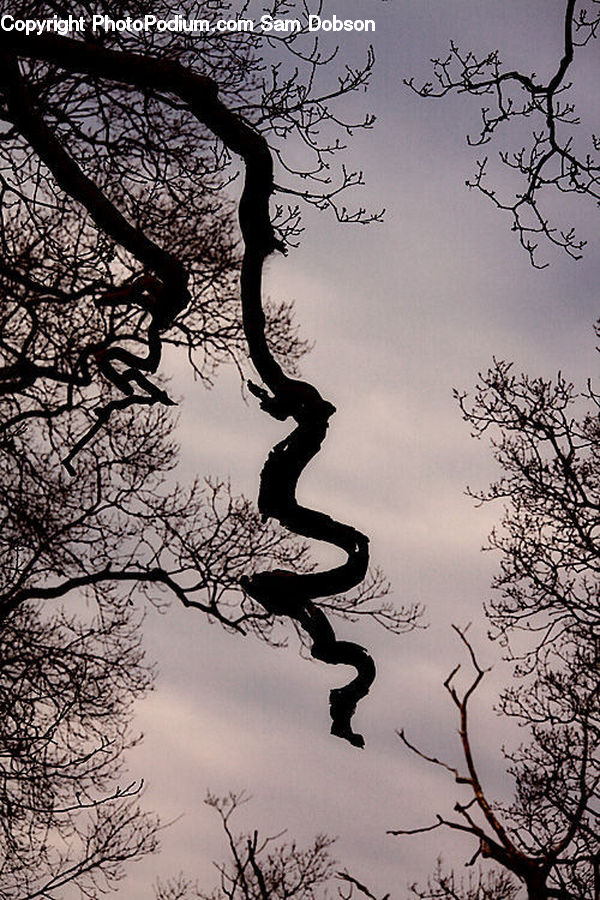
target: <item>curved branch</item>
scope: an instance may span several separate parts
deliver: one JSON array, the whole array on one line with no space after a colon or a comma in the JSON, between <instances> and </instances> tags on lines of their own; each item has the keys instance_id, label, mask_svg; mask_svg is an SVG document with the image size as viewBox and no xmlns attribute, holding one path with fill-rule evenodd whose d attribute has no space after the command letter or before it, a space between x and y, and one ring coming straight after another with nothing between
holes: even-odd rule
<instances>
[{"instance_id":1,"label":"curved branch","mask_svg":"<svg viewBox=\"0 0 600 900\"><path fill-rule=\"evenodd\" d=\"M297 427L271 451L262 471L258 506L264 518L274 517L296 534L334 544L347 554L347 562L322 573L297 574L275 570L243 579L243 588L269 612L295 618L313 639L312 656L330 664L352 665L358 673L348 685L330 692L331 732L358 747L365 745L362 736L352 731L351 722L358 701L368 693L375 676L375 664L364 648L350 642L338 641L326 615L313 604L314 599L348 590L363 581L368 565L368 538L352 527L338 522L323 513L298 505L295 495L298 480L307 463L320 451L334 407L311 384L287 376L269 349L265 333L266 324L262 294L262 274L265 257L284 247L275 237L269 211L269 200L274 189L272 156L266 140L218 100L218 85L212 79L194 74L177 63L104 49L100 46L53 35L24 37L13 31L0 35L0 51L48 61L67 69L114 80L142 89L175 93L187 105L191 113L245 163L245 183L239 206L239 218L245 248L241 272L241 294L243 323L252 362L268 390L254 388L264 410L277 419L293 418ZM119 243L130 236L122 223L108 214L101 195L92 199L103 212L97 222ZM72 168L64 188L83 202L81 175ZM25 120L25 126L36 140L33 120ZM69 162L63 157L56 160L56 171ZM57 152L57 148L46 139L46 151ZM138 249L129 241L133 253Z\"/></svg>"}]
</instances>

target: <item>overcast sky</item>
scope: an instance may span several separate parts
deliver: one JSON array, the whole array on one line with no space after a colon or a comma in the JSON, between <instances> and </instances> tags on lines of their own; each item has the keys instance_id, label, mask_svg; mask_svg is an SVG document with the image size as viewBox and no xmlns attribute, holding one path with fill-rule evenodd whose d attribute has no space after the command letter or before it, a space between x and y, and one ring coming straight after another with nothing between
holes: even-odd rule
<instances>
[{"instance_id":1,"label":"overcast sky","mask_svg":"<svg viewBox=\"0 0 600 900\"><path fill-rule=\"evenodd\" d=\"M577 264L544 247L550 268L534 272L503 215L465 186L479 154L465 146L465 132L478 128L478 98L421 101L401 85L405 75L429 78L428 59L444 52L450 38L481 52L498 47L506 64L545 76L561 54L562 0L479 0L401 0L369 2L339 3L337 14L375 17L377 69L369 97L356 97L357 109L373 109L379 118L372 132L358 136L350 160L366 169L365 203L388 208L385 223L371 228L337 226L327 216L309 217L301 249L269 263L267 289L274 298L294 299L303 334L316 342L302 370L337 407L324 450L301 479L300 498L370 534L373 561L385 567L398 602L426 604L429 630L399 638L360 624L342 630L373 651L379 674L371 695L361 703L356 721L368 744L362 753L329 735L327 692L345 674L299 658L293 637L287 650L274 651L253 641L225 635L192 612L173 608L165 617L150 613L148 649L161 668L156 692L139 707L138 724L147 738L131 758L131 773L148 781L145 801L166 819L183 817L163 834L163 854L134 868L119 895L144 900L155 877L185 870L211 887L216 879L209 862L225 854L215 815L201 804L206 791L246 790L254 796L238 825L274 833L285 827L301 841L322 830L338 835L337 858L375 891L404 898L406 882L425 878L440 851L459 866L473 854L474 845L433 835L400 839L386 836L386 828L416 826L432 822L435 812L449 812L458 794L450 779L407 754L394 734L401 725L429 751L458 760L456 722L441 683L462 653L449 625L473 621L473 638L486 664L498 660L498 647L486 643L482 609L496 561L479 550L498 510L476 510L464 493L465 485L484 486L495 473L488 446L472 440L452 398L452 387L468 389L496 355L533 374L553 375L558 369L581 383L596 370L593 323L597 315L598 256L596 210L580 212L589 242L585 258ZM256 497L259 473L269 448L287 429L241 399L237 375L225 372L208 394L173 363L177 389L186 394L181 417L182 479L207 473L231 475L235 489ZM473 710L473 741L490 793L500 796L509 789L499 747L513 735L491 711L494 694L509 674L499 661ZM351 62L366 49L367 37L345 38L340 53ZM582 66L582 103L599 76Z\"/></svg>"}]
</instances>

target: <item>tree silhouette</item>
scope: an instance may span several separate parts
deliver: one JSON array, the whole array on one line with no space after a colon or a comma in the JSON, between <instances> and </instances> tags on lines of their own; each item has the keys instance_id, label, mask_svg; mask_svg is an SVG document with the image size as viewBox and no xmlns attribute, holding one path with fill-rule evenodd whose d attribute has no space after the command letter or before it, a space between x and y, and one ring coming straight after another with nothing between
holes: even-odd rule
<instances>
[{"instance_id":1,"label":"tree silhouette","mask_svg":"<svg viewBox=\"0 0 600 900\"><path fill-rule=\"evenodd\" d=\"M80 458L76 478L69 477L60 463L59 445L44 444L42 429L20 433L3 455L3 527L0 538L3 567L0 687L3 725L0 740L3 774L0 789L3 828L2 897L21 898L61 889L68 880L90 895L123 876L123 863L156 848L158 820L141 812L135 799L139 786L124 784L123 754L135 741L129 730L132 703L146 692L153 681L141 647L143 610L147 601L162 609L173 598L227 629L252 635L275 646L285 644L289 631L242 590L239 576L269 565L311 571L308 547L271 523L264 523L250 501L234 495L227 480L201 480L185 489L164 480L176 458L170 424L159 406L142 418L129 411L130 421L110 419L92 446ZM386 580L375 570L364 587L348 594L323 599L328 612L348 618L372 616L394 631L410 627L410 620L389 606Z\"/></svg>"},{"instance_id":2,"label":"tree silhouette","mask_svg":"<svg viewBox=\"0 0 600 900\"><path fill-rule=\"evenodd\" d=\"M454 805L455 817L439 813L433 825L391 832L403 835L445 828L475 837L476 847L471 863L479 856L492 860L524 887L530 900L595 900L600 890L600 834L598 812L600 717L600 649L598 513L599 458L598 399L590 384L581 394L561 375L554 381L514 375L510 365L498 361L481 379L472 397L459 393L459 403L476 436L489 435L503 475L486 491L472 493L479 503L501 501L505 510L501 526L491 533L489 548L500 552L500 572L494 581L495 595L485 608L496 638L513 664L516 680L501 695L499 712L516 720L528 736L520 747L503 751L515 786L511 803L493 801L482 781L473 749L469 705L486 673L464 631L456 629L471 662L473 677L464 688L457 685L458 665L444 684L458 712L462 765L453 766L414 746L402 730L399 735L406 746L424 759L447 770L468 793ZM450 871L417 896L453 896L448 886L456 880Z\"/></svg>"},{"instance_id":3,"label":"tree silhouette","mask_svg":"<svg viewBox=\"0 0 600 900\"><path fill-rule=\"evenodd\" d=\"M389 831L395 835L412 835L439 829L448 829L475 837L476 849L468 864L472 865L479 857L492 860L526 889L528 900L596 898L599 888L600 834L597 823L599 724L597 658L593 669L579 666L579 660L564 656L562 668L541 668L527 691L518 691L518 703L512 703L510 691L503 701L503 712L517 717L530 733L530 741L512 752L504 751L515 783L514 799L508 804L493 802L481 779L472 745L468 703L486 675L463 631L456 629L468 652L474 671L473 679L463 691L454 685L459 666L455 668L444 683L457 709L463 765L454 766L424 752L412 744L402 730L399 735L404 744L420 757L452 774L457 784L466 787L467 797L456 802L453 817L437 813L435 824L427 826ZM455 879L452 873L444 877L448 885ZM417 890L417 896L429 896Z\"/></svg>"},{"instance_id":4,"label":"tree silhouette","mask_svg":"<svg viewBox=\"0 0 600 900\"><path fill-rule=\"evenodd\" d=\"M600 162L597 155L600 148L598 137L594 132L582 135L578 128L581 122L573 97L571 77L577 55L594 44L600 28L600 12L597 0L567 0L563 5L563 53L554 70L546 79L541 79L534 73L504 69L498 49L482 55L460 49L455 42L451 42L448 56L433 60L433 81L418 85L412 77L404 82L422 97L442 97L452 92L484 97L480 135L468 138L469 145L476 147L484 146L496 139L507 122L513 122L516 149L499 150L499 159L516 177L517 189L512 197L488 182L489 156L478 160L475 175L466 185L480 191L498 208L510 214L512 227L535 267L542 268L548 264L538 262L538 248L540 239L560 248L575 259L580 257L586 242L578 237L573 227L555 222L555 216L547 199L552 192L582 194L597 202L600 198ZM525 129L518 127L521 120L527 120ZM528 137L523 138L524 130L529 130Z\"/></svg>"},{"instance_id":5,"label":"tree silhouette","mask_svg":"<svg viewBox=\"0 0 600 900\"><path fill-rule=\"evenodd\" d=\"M256 830L250 833L236 833L234 822L236 813L247 799L243 794L232 793L225 797L219 797L209 794L206 803L218 813L228 846L228 860L215 864L219 874L219 884L215 890L208 892L192 879L182 874L177 878L158 882L155 888L155 900L191 900L195 898L228 898L232 900L259 900L293 898L300 900L311 900L326 895L325 891L336 875L336 863L330 852L335 840L325 834L317 835L312 843L306 848L299 847L294 840L281 841L283 834L262 838Z\"/></svg>"},{"instance_id":6,"label":"tree silhouette","mask_svg":"<svg viewBox=\"0 0 600 900\"><path fill-rule=\"evenodd\" d=\"M429 762L447 769L469 793L455 804L455 817L438 814L434 825L394 832L402 834L445 828L471 835L476 840L476 854L494 861L499 886L474 879L467 884L439 866L426 887L413 890L421 898L510 896L516 884L524 887L529 898L596 899L600 894L600 832L598 827L599 651L598 487L599 468L598 396L590 382L581 393L560 374L554 381L515 374L510 364L499 360L481 377L473 395L457 394L463 415L476 437L491 435L493 451L503 473L487 490L470 492L478 503L502 502L504 509L501 525L491 533L488 548L500 553L500 570L494 581L495 593L485 608L493 633L514 666L515 681L500 697L499 712L516 719L529 736L517 750L504 750L515 788L512 803L493 802L481 780L472 751L468 715L469 703L485 674L464 631L459 631L474 669L473 679L463 691L456 686L457 667L444 683L460 715L459 731L464 768L452 766L420 750L401 732L403 743ZM569 82L577 57L594 44L600 23L598 4L567 0L563 5L563 53L549 77L504 68L497 50L484 56L462 51L453 41L448 56L434 60L434 80L418 87L412 78L406 84L422 97L441 97L452 92L484 96L481 133L468 144L480 147L512 133L518 144L499 153L500 160L519 180L512 198L488 181L489 157L478 161L476 175L467 185L481 191L499 208L511 213L512 226L536 268L540 238L579 258L585 244L570 226L555 224L567 204L548 211L552 193L583 195L598 201L597 135L582 133Z\"/></svg>"},{"instance_id":7,"label":"tree silhouette","mask_svg":"<svg viewBox=\"0 0 600 900\"><path fill-rule=\"evenodd\" d=\"M0 794L2 853L0 861L0 893L3 898L54 896L68 884L76 884L85 896L98 896L122 877L124 863L157 848L158 819L141 810L135 798L141 786L124 781L123 753L137 741L129 726L132 703L149 689L153 677L140 649L140 627L125 603L107 601L98 612L85 615L79 609L69 613L22 603L4 622L0 634L1 651L0 682L2 780Z\"/></svg>"},{"instance_id":8,"label":"tree silhouette","mask_svg":"<svg viewBox=\"0 0 600 900\"><path fill-rule=\"evenodd\" d=\"M515 900L519 891L519 887L512 878L502 871L481 872L481 870L475 875L471 874L466 878L457 878L453 871L447 872L443 869L442 861L438 860L435 870L428 880L426 887L422 888L417 885L411 886L411 895L422 900Z\"/></svg>"},{"instance_id":9,"label":"tree silhouette","mask_svg":"<svg viewBox=\"0 0 600 900\"><path fill-rule=\"evenodd\" d=\"M336 100L367 85L374 59L331 80L320 77L333 67L317 46L236 33L221 41L166 33L111 32L74 36L0 33L0 181L2 226L0 280L5 298L0 315L0 470L2 477L0 623L4 653L0 667L3 712L1 807L4 814L3 897L51 896L70 884L94 898L122 877L125 863L156 848L159 822L138 809L136 785L122 785L121 756L136 738L129 731L131 703L152 685L140 645L140 604L147 601L162 608L173 598L230 630L282 646L292 626L317 659L356 664L357 679L331 695L333 732L360 744L349 723L357 700L368 690L375 668L363 648L336 639L328 616L370 617L397 634L415 626L420 610L391 607L386 579L375 568L367 572L367 540L360 532L295 503L295 485L304 466L321 446L333 408L312 386L294 378L307 344L297 334L290 306L263 300L260 280L265 256L292 243L299 230L299 209L280 204L268 215L271 192L333 210L340 221L369 221L366 210L348 211L340 204L344 191L362 178L340 166L337 181L328 175L342 135L373 120L347 121L334 111ZM251 384L263 407L280 419L295 418L297 429L273 450L264 468L258 511L222 478L199 476L191 486L176 485L171 474L177 462L170 394L161 366L165 347L183 348L197 378L209 387L220 364L232 361L246 378L249 357L268 389ZM331 540L348 553L348 563L328 573L317 572L305 538ZM243 254L237 244L233 194L242 169L246 180L239 213L243 229ZM18 15L44 17L65 12L59 4L32 2L20 6ZM116 14L114 3L80 3L68 9L74 15ZM287 159L290 137L299 138L307 153L299 167ZM120 4L119 14L142 15L144 3ZM288 183L273 184L272 155ZM184 3L180 11L199 14L198 4ZM289 3L276 2L273 11L289 11ZM265 46L275 63L264 68ZM158 2L155 13L168 13L168 5ZM237 280L242 269L242 305Z\"/></svg>"},{"instance_id":10,"label":"tree silhouette","mask_svg":"<svg viewBox=\"0 0 600 900\"><path fill-rule=\"evenodd\" d=\"M512 800L495 801L483 781L473 743L472 701L486 674L465 631L457 629L473 674L460 684L460 664L447 677L444 685L457 711L461 764L450 763L414 745L402 730L399 735L405 746L429 763L448 772L461 790L452 814L439 812L431 825L395 829L391 834L405 836L446 829L468 836L473 844L468 866L480 859L496 866L464 879L438 865L425 887L412 886L411 895L427 900L505 900L525 894L531 900L596 900L600 887L600 840L598 805L600 730L598 612L598 473L599 443L597 397L589 384L581 394L560 375L553 381L513 374L511 366L499 361L481 379L473 395L458 394L460 406L476 437L489 436L503 474L486 492L471 492L479 503L502 501L504 512L502 524L491 533L490 547L501 554L501 567L487 611L494 635L514 664L516 679L500 697L499 712L517 721L526 735L521 745L503 752L515 787ZM342 878L355 891L374 900L374 895L363 883L347 873Z\"/></svg>"},{"instance_id":11,"label":"tree silhouette","mask_svg":"<svg viewBox=\"0 0 600 900\"><path fill-rule=\"evenodd\" d=\"M228 353L239 359L235 329L231 341L221 336L229 316L218 311L215 324L203 327L208 310L201 300L206 286L216 301L231 288L231 274L237 262L230 237L228 204L222 209L219 196L230 173L231 156L243 161L244 186L238 210L244 246L241 268L241 317L250 360L267 388L249 383L265 410L279 420L294 419L296 429L273 449L263 469L258 507L264 519L274 518L295 534L332 543L346 552L348 562L322 573L287 570L244 574L242 589L270 614L290 616L311 637L313 656L330 663L354 665L357 678L331 694L332 732L358 746L364 742L350 727L357 701L368 692L376 671L367 651L349 642L338 642L324 612L313 601L357 587L367 574L368 539L354 528L296 503L295 489L302 470L321 447L334 408L313 386L285 373L277 357L278 350L293 361L303 347L290 331L287 310L275 310L280 345L271 338L261 287L263 261L298 230L297 210L280 211L278 235L270 218L269 199L274 190L273 153L287 174L299 174L286 160L280 142L295 133L304 138L312 157L312 169L301 169L302 189L285 188L320 207L334 206L340 219L368 221L364 209L350 215L337 205L338 193L361 178L343 169L338 185L321 176L339 145L321 137L325 124L347 132L354 126L329 112L336 99L365 86L373 63L371 54L361 69L347 69L334 89L318 94L316 72L326 62L315 45L300 54L291 38L282 45L291 51L295 68L285 76L278 63L265 81L262 61L255 57L257 36L198 47L172 33L146 36L117 31L76 39L51 33L26 36L15 30L2 33L2 113L6 126L6 204L17 233L28 223L25 249L14 239L4 272L15 304L9 315L16 322L17 341L7 346L8 359L3 374L6 395L26 404L13 412L13 424L32 416L54 417L81 404L90 421L62 460L72 475L79 456L113 416L135 405L170 405L170 398L156 378L165 342L185 343L192 358L198 351L212 363ZM53 337L52 310L73 305L77 309L67 334L66 362ZM91 332L81 325L80 297L87 297L96 309ZM72 252L60 244L61 235L85 262L69 265ZM53 398L35 406L33 396L50 389ZM41 332L37 309L40 296L46 305ZM91 15L87 4L80 3L72 14ZM306 92L299 68L312 79ZM36 4L36 12L50 11L52 4ZM141 13L142 5L131 3L131 13Z\"/></svg>"}]
</instances>

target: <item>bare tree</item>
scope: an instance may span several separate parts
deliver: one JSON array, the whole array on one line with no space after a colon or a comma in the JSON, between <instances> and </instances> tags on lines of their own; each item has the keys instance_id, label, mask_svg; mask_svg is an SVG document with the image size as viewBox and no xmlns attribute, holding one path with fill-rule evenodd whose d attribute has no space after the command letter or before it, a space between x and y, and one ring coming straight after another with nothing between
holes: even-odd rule
<instances>
[{"instance_id":1,"label":"bare tree","mask_svg":"<svg viewBox=\"0 0 600 900\"><path fill-rule=\"evenodd\" d=\"M397 634L415 626L419 609L394 609L387 600L388 584L376 569L367 574L367 538L354 529L296 504L294 493L299 474L321 444L334 408L311 387L293 377L307 345L296 333L290 306L263 301L260 282L265 255L292 242L299 228L299 210L281 203L268 217L271 192L334 210L340 220L368 221L367 212L347 213L337 199L362 178L341 168L336 184L324 177L341 142L331 135L363 125L332 114L337 98L366 86L372 66L371 52L362 67L345 69L331 90L323 76L332 65L315 44L238 34L222 40L131 31L32 35L2 31L0 72L0 283L5 297L0 314L0 560L0 640L13 646L0 667L5 726L0 741L2 768L0 803L5 814L2 897L58 896L68 883L94 898L124 875L124 863L156 848L159 820L141 812L119 766L133 738L128 730L131 704L152 682L140 646L140 601L162 606L172 597L225 627L279 645L287 642L289 620L313 655L330 663L354 663L358 678L331 696L333 731L359 745L363 740L350 729L351 712L372 681L374 665L362 647L336 640L328 615L353 619L369 615ZM220 478L202 478L183 488L171 480L177 458L170 398L161 365L165 346L183 347L199 380L210 387L218 365L230 360L246 375L251 361L271 392L251 384L263 407L279 419L294 418L298 428L273 451L264 469L258 511ZM327 574L316 571L305 538L331 539L348 552L348 563ZM246 181L240 208L245 253L235 237L233 186L243 167ZM63 16L60 3L30 2L19 7L19 16ZM117 15L114 3L70 5L73 16ZM299 170L287 160L286 142L296 135L308 153ZM144 3L120 4L119 15L143 15ZM273 184L272 156L289 185ZM291 11L288 2L275 2L273 13ZM198 4L186 3L180 11L199 14ZM223 15L240 13L233 5L221 4ZM265 69L263 50L279 62ZM169 4L157 3L155 12L167 16ZM206 2L200 11L211 16L214 4ZM236 281L242 268L242 305Z\"/></svg>"},{"instance_id":2,"label":"bare tree","mask_svg":"<svg viewBox=\"0 0 600 900\"><path fill-rule=\"evenodd\" d=\"M165 414L158 406L141 418L128 411L126 419L109 420L96 441L81 454L75 479L61 467L55 432L47 436L41 428L15 433L0 457L3 475L0 551L2 560L0 686L3 726L0 730L0 802L4 832L0 895L10 898L34 896L45 885L46 896L60 896L60 889L69 881L92 897L101 895L101 885L122 878L124 862L157 848L158 820L139 811L123 768L123 755L134 740L128 729L132 703L146 692L152 679L141 648L141 622L147 601L162 609L173 599L231 631L251 634L277 647L287 642L289 630L241 589L239 576L271 566L309 572L312 568L307 545L261 517L250 502L233 494L227 480L207 479L183 489L165 480L177 454ZM398 633L412 626L414 612L394 610L387 599L387 581L375 570L365 587L344 596L323 598L329 612L348 618L370 615Z\"/></svg>"},{"instance_id":3,"label":"bare tree","mask_svg":"<svg viewBox=\"0 0 600 900\"><path fill-rule=\"evenodd\" d=\"M501 695L498 711L517 720L527 736L520 748L503 750L515 787L511 802L493 801L481 779L472 744L469 704L486 674L464 632L456 629L467 651L474 675L465 688L457 685L458 665L444 684L458 712L462 765L454 766L414 746L403 731L399 735L407 747L427 761L448 771L468 793L454 805L455 817L439 814L431 826L392 832L406 834L446 828L471 836L477 843L471 863L480 855L494 862L525 887L530 899L596 900L600 891L599 753L600 731L600 638L598 549L599 467L598 398L590 384L580 393L560 375L553 381L514 375L508 364L499 361L482 377L473 395L458 394L460 405L476 436L489 435L502 475L486 492L471 492L479 503L502 502L504 509L502 524L492 532L488 548L500 553L500 571L494 582L494 596L485 608L495 636L514 665L515 680ZM453 873L436 882L442 896L449 896ZM429 891L418 896L439 896Z\"/></svg>"},{"instance_id":4,"label":"bare tree","mask_svg":"<svg viewBox=\"0 0 600 900\"><path fill-rule=\"evenodd\" d=\"M246 629L269 641L275 630L275 619L242 590L240 576L273 565L309 572L313 568L305 541L294 539L276 525L263 521L249 500L233 495L227 479L200 479L187 488L165 480L177 459L171 426L160 407L142 418L130 412L116 424L109 423L82 461L76 479L70 478L61 466L54 435L27 431L8 441L1 462L3 469L3 527L0 539L3 573L1 604L3 617L27 600L50 600L86 591L97 600L109 591L125 598L147 597L157 606L173 598L242 634ZM380 572L374 570L364 588L344 597L324 598L325 608L347 617L370 615L398 632L410 627L417 610L395 610L387 600L388 584Z\"/></svg>"},{"instance_id":5,"label":"bare tree","mask_svg":"<svg viewBox=\"0 0 600 900\"><path fill-rule=\"evenodd\" d=\"M515 900L519 891L519 887L511 877L502 871L489 871L484 873L480 869L475 876L471 872L467 878L458 878L453 871L445 871L441 858L437 863L434 873L429 877L425 887L421 887L415 884L411 888L411 895L422 900Z\"/></svg>"},{"instance_id":6,"label":"bare tree","mask_svg":"<svg viewBox=\"0 0 600 900\"><path fill-rule=\"evenodd\" d=\"M286 832L263 839L256 830L244 833L236 832L233 820L240 807L247 800L243 794L231 794L222 798L209 795L207 803L218 812L228 845L228 860L215 863L219 876L219 886L210 892L196 880L183 874L164 881L159 879L155 886L155 900L193 900L199 898L214 900L221 898L253 900L276 900L287 897L304 897L308 900L335 895L341 900L362 897L368 900L390 900L390 893L378 898L367 885L346 870L339 870L331 851L336 839L318 834L309 846L301 849L293 839L282 840ZM511 879L502 873L479 873L478 877L460 881L451 873L446 875L439 860L426 888L409 887L410 896L428 900L514 900L518 888Z\"/></svg>"},{"instance_id":7,"label":"bare tree","mask_svg":"<svg viewBox=\"0 0 600 900\"><path fill-rule=\"evenodd\" d=\"M209 794L206 803L216 811L219 816L228 846L228 860L215 864L219 874L219 886L211 892L207 892L195 881L183 875L167 881L159 881L155 888L155 900L191 900L197 898L240 900L258 900L294 898L312 900L323 895L323 888L332 881L336 871L336 864L330 851L335 840L326 835L317 835L309 847L301 848L292 840L281 842L282 834L271 837L262 838L257 831L246 834L236 832L233 820L237 811L246 800L245 795L232 793L225 797L217 797Z\"/></svg>"},{"instance_id":8,"label":"bare tree","mask_svg":"<svg viewBox=\"0 0 600 900\"><path fill-rule=\"evenodd\" d=\"M402 742L422 759L447 771L465 794L456 802L453 815L438 814L433 825L390 831L393 835L409 836L446 828L469 837L475 844L469 866L480 860L478 871L464 879L438 861L425 886L410 885L408 895L425 900L514 900L525 895L530 900L596 900L600 887L600 833L598 829L598 751L600 740L597 667L592 678L591 669L565 657L561 670L539 669L536 683L519 707L503 711L520 719L531 740L506 756L516 787L511 803L493 802L480 776L472 742L470 704L487 671L483 669L464 631L455 629L466 651L474 674L462 688L458 684L459 666L455 667L444 684L458 712L462 765L449 764L416 748L401 731ZM221 880L218 890L208 893L198 882L184 876L156 885L156 900L190 900L194 897L265 898L304 895L314 897L315 888L335 887L340 897L349 900L354 895L379 900L367 885L346 870L339 870L329 855L331 840L319 835L309 849L299 852L294 841L274 846L282 835L262 840L256 832L237 834L231 822L243 798L234 795L224 798L209 797L208 803L218 811L229 845L229 861L217 865Z\"/></svg>"},{"instance_id":9,"label":"bare tree","mask_svg":"<svg viewBox=\"0 0 600 900\"><path fill-rule=\"evenodd\" d=\"M335 184L328 172L341 143L336 135L373 121L348 122L334 110L337 99L366 86L374 60L370 51L362 67L346 68L333 87L324 85L320 70L331 65L312 40L297 34L282 42L244 33L223 40L172 33L109 28L98 33L83 32L74 37L53 33L24 35L16 30L2 32L1 101L4 204L7 236L2 274L10 301L5 324L15 336L5 341L2 375L11 426L41 417L56 431L58 417L68 415L70 446L61 458L73 476L81 455L113 417L122 417L130 407L168 405L172 402L157 376L165 344L185 345L196 372L209 382L214 365L230 355L241 366L241 324L250 361L266 387L248 383L264 409L278 420L294 419L296 429L273 449L263 469L258 507L264 519L273 518L296 535L331 542L346 552L347 562L326 572L285 569L243 574L242 589L270 615L288 616L310 637L312 655L331 664L347 663L358 670L355 680L331 693L332 732L361 747L364 740L350 728L357 701L367 693L375 675L374 663L362 647L338 639L317 599L352 590L364 580L368 565L368 538L355 529L299 505L294 495L301 472L322 445L334 407L312 386L294 377L295 361L305 347L292 330L289 309L262 302L262 269L266 256L288 244L298 230L298 208L276 207L272 221L268 202L275 191L336 211L340 220L364 222L372 218L362 208L350 215L337 199L362 178L341 168ZM241 264L231 232L231 206L221 201L224 188L242 163L245 182L238 210L244 247ZM93 14L115 15L114 4L81 2L69 12L90 21ZM300 167L287 161L286 140L297 135L309 154ZM212 16L214 4L183 4L181 14ZM55 3L31 3L21 13L56 15ZM230 305L237 266L241 266L241 311ZM134 17L145 14L144 3L130 2L119 11ZM250 7L224 4L221 15L239 15ZM268 71L258 50L280 53ZM274 182L274 159L284 177L293 179L287 186ZM272 13L292 11L290 3L277 0ZM167 14L167 5L159 2L156 15ZM142 581L163 570L157 565Z\"/></svg>"},{"instance_id":10,"label":"bare tree","mask_svg":"<svg viewBox=\"0 0 600 900\"><path fill-rule=\"evenodd\" d=\"M0 733L0 795L2 854L0 861L0 896L7 899L61 896L66 885L76 885L84 896L97 897L123 877L124 863L157 849L158 818L141 810L136 799L140 786L125 781L124 752L137 741L130 729L132 703L151 687L152 675L141 650L139 625L126 603L106 602L98 612L69 612L24 603L6 618L0 631L0 706L2 711Z\"/></svg>"},{"instance_id":11,"label":"bare tree","mask_svg":"<svg viewBox=\"0 0 600 900\"><path fill-rule=\"evenodd\" d=\"M599 399L591 384L580 392L560 374L555 381L514 374L511 364L498 361L482 376L472 395L457 394L463 414L476 437L489 436L502 476L486 491L471 492L478 503L502 503L505 509L501 525L492 531L488 547L500 553L500 570L494 581L494 595L486 609L495 631L509 648L513 640L515 656L521 656L524 666L531 665L537 651L550 648L565 634L594 646L600 625L598 603L600 547L598 543L600 462Z\"/></svg>"},{"instance_id":12,"label":"bare tree","mask_svg":"<svg viewBox=\"0 0 600 900\"><path fill-rule=\"evenodd\" d=\"M540 666L533 684L518 693L518 701L504 697L504 712L516 716L527 730L531 739L513 752L505 751L515 784L514 798L509 804L492 801L481 779L473 748L469 715L469 704L485 674L464 631L456 630L466 649L473 669L473 678L463 690L455 684L459 665L448 676L444 684L458 712L462 765L454 766L417 748L401 730L399 736L405 745L424 760L447 771L468 794L454 805L454 817L438 814L433 825L389 831L395 835L412 835L445 828L475 838L476 849L468 864L472 865L479 856L493 861L525 888L528 900L595 900L599 890L600 834L597 809L599 780L598 755L600 744L600 710L596 660L593 668L579 666L579 660L565 655L561 669ZM446 886L455 878L451 873L446 880Z\"/></svg>"},{"instance_id":13,"label":"bare tree","mask_svg":"<svg viewBox=\"0 0 600 900\"><path fill-rule=\"evenodd\" d=\"M580 257L586 242L578 237L573 227L555 221L555 215L547 198L551 192L584 194L597 203L600 198L600 181L599 140L594 131L584 134L578 129L580 119L575 103L571 79L577 55L593 47L600 28L600 12L598 0L564 0L562 20L563 53L554 70L545 80L533 73L504 68L499 51L493 50L484 55L462 50L452 41L448 55L433 60L433 81L418 86L412 77L404 82L422 97L442 97L451 92L465 93L484 98L481 130L477 136L468 138L469 145L479 147L495 141L507 122L513 122L516 149L499 150L499 159L516 177L517 188L512 197L488 181L489 156L484 156L478 161L475 175L466 185L480 191L499 208L510 215L513 228L535 267L544 268L536 252L541 239L561 249L575 259ZM557 30L562 25L557 18Z\"/></svg>"}]
</instances>

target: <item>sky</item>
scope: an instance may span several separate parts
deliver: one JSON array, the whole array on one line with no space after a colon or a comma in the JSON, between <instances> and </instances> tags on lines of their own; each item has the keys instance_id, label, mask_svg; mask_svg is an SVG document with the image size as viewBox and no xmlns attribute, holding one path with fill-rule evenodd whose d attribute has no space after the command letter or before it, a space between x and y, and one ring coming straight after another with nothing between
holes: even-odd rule
<instances>
[{"instance_id":1,"label":"sky","mask_svg":"<svg viewBox=\"0 0 600 900\"><path fill-rule=\"evenodd\" d=\"M130 756L131 776L146 779L145 804L175 823L162 834L163 853L133 867L118 896L144 900L155 877L187 872L209 889L217 882L212 860L225 858L225 849L215 814L203 805L204 794L244 790L253 797L238 819L239 827L275 834L285 828L302 843L319 831L337 835L336 858L376 893L405 897L407 883L425 880L439 853L459 868L474 853L474 844L439 834L394 838L385 829L426 825L461 796L448 776L409 755L394 732L401 727L428 752L458 762L457 722L442 681L464 655L449 626L472 622L471 634L483 661L494 666L473 706L473 742L482 777L494 797L510 795L500 747L516 735L493 711L494 697L511 674L496 645L488 643L482 608L498 560L480 550L500 509L475 509L464 487L483 487L497 474L487 443L472 439L452 396L453 388L469 390L495 357L514 361L516 370L550 377L559 370L583 386L596 369L594 322L597 316L598 248L594 206L574 208L589 242L584 259L576 263L549 248L542 248L548 269L533 270L503 214L465 186L481 153L466 147L465 134L477 130L480 100L465 96L425 102L402 85L403 76L429 79L429 59L445 52L450 39L482 52L499 47L506 65L543 74L554 69L560 50L563 4L557 0L479 0L395 0L383 3L344 3L343 14L375 18L376 73L369 95L356 97L357 109L375 111L378 119L372 131L355 136L348 162L366 170L361 203L387 210L384 224L367 227L339 226L325 215L308 214L301 248L268 264L266 291L274 298L293 299L302 333L316 344L301 370L337 407L323 451L301 478L300 499L355 525L370 535L373 562L385 568L398 603L424 603L429 628L399 638L365 623L340 628L342 634L368 647L377 661L378 677L370 696L361 703L355 722L368 743L363 752L329 736L327 692L346 675L299 657L293 634L288 649L278 650L222 633L193 612L174 607L164 616L149 612L147 648L161 670L155 692L139 706L136 722L146 739ZM230 475L235 490L256 497L259 471L271 446L287 429L242 399L237 373L223 371L211 393L194 383L180 360L169 360L176 390L181 394L181 480L208 473ZM597 59L577 70L582 108L598 80ZM352 61L366 49L367 37L354 34L341 42L340 59Z\"/></svg>"}]
</instances>

